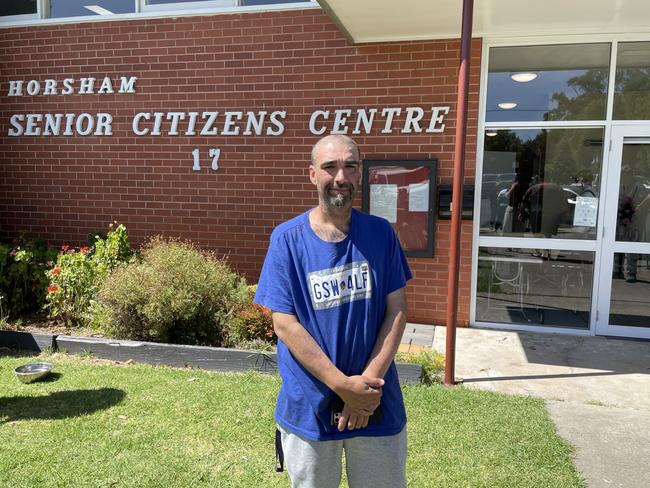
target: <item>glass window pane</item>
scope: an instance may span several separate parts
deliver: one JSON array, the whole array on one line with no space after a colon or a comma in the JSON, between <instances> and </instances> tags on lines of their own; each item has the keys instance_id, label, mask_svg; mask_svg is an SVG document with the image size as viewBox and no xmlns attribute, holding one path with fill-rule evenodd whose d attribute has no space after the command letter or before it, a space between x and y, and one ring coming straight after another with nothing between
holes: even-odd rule
<instances>
[{"instance_id":1,"label":"glass window pane","mask_svg":"<svg viewBox=\"0 0 650 488\"><path fill-rule=\"evenodd\" d=\"M200 4L205 4L205 6L237 6L237 0L173 0L146 0L144 4L149 5L177 4L197 4L193 5L200 8L203 6Z\"/></svg>"},{"instance_id":2,"label":"glass window pane","mask_svg":"<svg viewBox=\"0 0 650 488\"><path fill-rule=\"evenodd\" d=\"M476 321L499 323L539 325L558 327L588 329L590 318L594 253L584 251L492 248L482 247L479 251L479 257L476 302Z\"/></svg>"},{"instance_id":3,"label":"glass window pane","mask_svg":"<svg viewBox=\"0 0 650 488\"><path fill-rule=\"evenodd\" d=\"M23 15L29 14L33 14L37 13L37 4L36 0L13 0L9 1L3 1L0 5L0 16Z\"/></svg>"},{"instance_id":4,"label":"glass window pane","mask_svg":"<svg viewBox=\"0 0 650 488\"><path fill-rule=\"evenodd\" d=\"M60 18L82 16L103 16L115 14L131 13L135 11L135 2L132 0L49 0L50 9L48 17L53 18Z\"/></svg>"},{"instance_id":5,"label":"glass window pane","mask_svg":"<svg viewBox=\"0 0 650 488\"><path fill-rule=\"evenodd\" d=\"M244 6L265 5L273 4L292 3L309 3L311 0L244 0L240 3Z\"/></svg>"},{"instance_id":6,"label":"glass window pane","mask_svg":"<svg viewBox=\"0 0 650 488\"><path fill-rule=\"evenodd\" d=\"M620 120L650 120L650 42L635 42L633 43L620 43L618 46L613 118Z\"/></svg>"},{"instance_id":7,"label":"glass window pane","mask_svg":"<svg viewBox=\"0 0 650 488\"><path fill-rule=\"evenodd\" d=\"M576 239L595 239L597 214L599 206L599 188L601 177L603 128L587 129L559 129L487 130L485 135L480 212L480 235L500 235L512 237L550 237Z\"/></svg>"},{"instance_id":8,"label":"glass window pane","mask_svg":"<svg viewBox=\"0 0 650 488\"><path fill-rule=\"evenodd\" d=\"M620 253L615 253L614 258L610 307L609 323L613 325L640 327L650 327L650 287L650 255L646 254Z\"/></svg>"},{"instance_id":9,"label":"glass window pane","mask_svg":"<svg viewBox=\"0 0 650 488\"><path fill-rule=\"evenodd\" d=\"M617 241L636 242L650 242L650 144L630 144L626 143L623 147L622 161L618 200L617 225L616 237Z\"/></svg>"},{"instance_id":10,"label":"glass window pane","mask_svg":"<svg viewBox=\"0 0 650 488\"><path fill-rule=\"evenodd\" d=\"M486 110L486 121L547 121L570 120L603 120L605 116L610 44L597 44L503 47L490 49L487 101Z\"/></svg>"}]
</instances>

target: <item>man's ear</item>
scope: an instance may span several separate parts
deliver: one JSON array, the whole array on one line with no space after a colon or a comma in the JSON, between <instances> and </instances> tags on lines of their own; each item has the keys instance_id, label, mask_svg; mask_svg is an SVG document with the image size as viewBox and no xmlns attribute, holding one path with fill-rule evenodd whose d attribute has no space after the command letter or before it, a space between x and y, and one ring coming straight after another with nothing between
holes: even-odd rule
<instances>
[{"instance_id":1,"label":"man's ear","mask_svg":"<svg viewBox=\"0 0 650 488\"><path fill-rule=\"evenodd\" d=\"M310 165L309 168L309 174L310 180L314 185L316 184L315 173L315 169L313 165Z\"/></svg>"}]
</instances>

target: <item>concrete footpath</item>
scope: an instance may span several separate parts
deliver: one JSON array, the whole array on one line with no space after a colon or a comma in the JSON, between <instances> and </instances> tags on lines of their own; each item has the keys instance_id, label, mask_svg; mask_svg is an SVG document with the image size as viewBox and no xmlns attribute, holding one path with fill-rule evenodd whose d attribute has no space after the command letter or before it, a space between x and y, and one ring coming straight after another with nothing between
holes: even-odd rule
<instances>
[{"instance_id":1,"label":"concrete footpath","mask_svg":"<svg viewBox=\"0 0 650 488\"><path fill-rule=\"evenodd\" d=\"M462 380L465 387L485 389L504 393L529 395L543 398L560 435L576 447L575 464L585 479L589 488L613 487L650 488L650 342L600 337L586 337L466 328L459 328L457 334L456 377ZM444 352L446 331L444 327L408 324L402 343L402 350L428 348Z\"/></svg>"}]
</instances>

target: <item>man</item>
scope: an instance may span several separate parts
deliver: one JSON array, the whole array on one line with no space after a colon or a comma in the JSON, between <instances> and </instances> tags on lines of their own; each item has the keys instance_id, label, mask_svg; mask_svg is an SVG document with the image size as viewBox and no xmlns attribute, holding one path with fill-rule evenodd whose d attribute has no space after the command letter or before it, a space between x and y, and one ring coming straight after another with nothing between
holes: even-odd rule
<instances>
[{"instance_id":1,"label":"man","mask_svg":"<svg viewBox=\"0 0 650 488\"><path fill-rule=\"evenodd\" d=\"M312 151L310 178L318 191L319 202L317 207L278 226L273 232L254 301L273 310L273 324L278 337L278 360L282 383L275 412L292 487L307 488L339 487L343 453L345 449L348 480L351 488L405 487L406 415L393 359L405 327L405 302L404 287L411 274L403 252L392 228L386 220L353 210L352 203L361 181L361 165L358 147L349 137L330 135L317 142Z\"/></svg>"}]
</instances>

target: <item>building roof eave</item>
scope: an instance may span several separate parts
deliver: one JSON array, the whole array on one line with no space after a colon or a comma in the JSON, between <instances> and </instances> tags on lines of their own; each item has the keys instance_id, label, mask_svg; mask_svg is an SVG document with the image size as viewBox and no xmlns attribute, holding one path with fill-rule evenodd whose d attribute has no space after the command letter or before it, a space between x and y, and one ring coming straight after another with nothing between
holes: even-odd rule
<instances>
[{"instance_id":1,"label":"building roof eave","mask_svg":"<svg viewBox=\"0 0 650 488\"><path fill-rule=\"evenodd\" d=\"M548 0L537 2L523 2L519 0L482 0L475 5L473 31L475 37L512 37L516 36L644 32L650 33L650 11L646 0ZM316 0L352 42L359 43L459 38L460 34L463 2L458 0L408 0L398 2L394 0Z\"/></svg>"}]
</instances>

